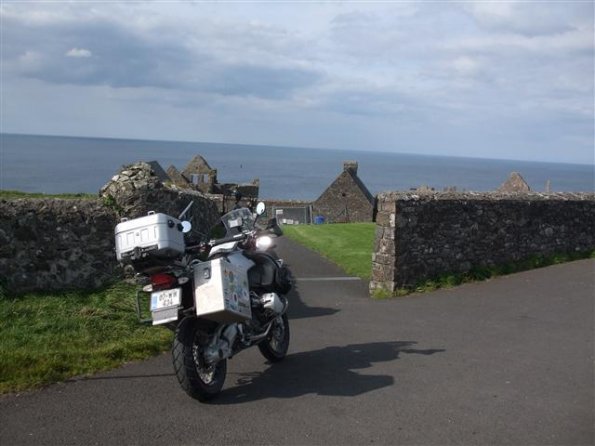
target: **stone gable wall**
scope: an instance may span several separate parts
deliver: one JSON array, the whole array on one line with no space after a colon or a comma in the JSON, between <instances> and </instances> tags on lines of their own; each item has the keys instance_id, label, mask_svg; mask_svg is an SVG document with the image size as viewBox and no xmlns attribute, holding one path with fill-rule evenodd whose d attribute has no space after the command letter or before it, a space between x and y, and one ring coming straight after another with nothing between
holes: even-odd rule
<instances>
[{"instance_id":1,"label":"stone gable wall","mask_svg":"<svg viewBox=\"0 0 595 446\"><path fill-rule=\"evenodd\" d=\"M403 193L384 193L377 196L378 204L375 250L373 256L371 291L382 289L392 292L398 288L412 286L421 281L434 278L444 274L463 273L475 267L492 267L520 261L538 255L546 256L565 253L586 252L595 249L595 194L589 193L573 194L532 194L512 195L492 193L443 193L425 194Z\"/></svg>"},{"instance_id":2,"label":"stone gable wall","mask_svg":"<svg viewBox=\"0 0 595 446\"><path fill-rule=\"evenodd\" d=\"M343 171L339 176L316 201L312 203L313 207L313 213L315 216L322 215L327 223L364 222L369 222L373 221L374 211L374 206L356 184L349 172Z\"/></svg>"}]
</instances>

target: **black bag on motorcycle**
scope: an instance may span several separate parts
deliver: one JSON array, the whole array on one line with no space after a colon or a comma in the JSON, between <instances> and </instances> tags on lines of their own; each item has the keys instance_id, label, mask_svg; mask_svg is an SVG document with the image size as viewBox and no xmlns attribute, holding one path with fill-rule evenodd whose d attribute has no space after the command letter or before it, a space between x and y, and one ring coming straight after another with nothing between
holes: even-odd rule
<instances>
[{"instance_id":1,"label":"black bag on motorcycle","mask_svg":"<svg viewBox=\"0 0 595 446\"><path fill-rule=\"evenodd\" d=\"M263 253L259 253L249 257L257 264L248 271L248 276L250 288L254 288L259 289L265 292L275 292L279 294L285 294L289 292L292 286L290 273L288 268L284 265L280 266L274 258L267 254Z\"/></svg>"}]
</instances>

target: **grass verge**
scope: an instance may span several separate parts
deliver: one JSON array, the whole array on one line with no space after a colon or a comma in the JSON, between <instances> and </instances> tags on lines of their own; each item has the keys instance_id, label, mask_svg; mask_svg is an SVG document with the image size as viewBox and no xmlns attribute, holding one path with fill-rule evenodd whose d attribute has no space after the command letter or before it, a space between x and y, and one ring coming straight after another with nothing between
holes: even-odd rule
<instances>
[{"instance_id":1,"label":"grass verge","mask_svg":"<svg viewBox=\"0 0 595 446\"><path fill-rule=\"evenodd\" d=\"M349 274L369 280L371 275L371 260L375 231L375 225L371 223L356 223L352 224L340 224L283 226L285 235L303 245L319 253L339 266ZM401 288L392 293L386 290L376 289L371 297L379 299L403 296L418 292L427 292L442 288L449 288L465 283L485 280L509 274L586 258L595 258L595 251L567 253L548 256L534 256L524 260L493 267L476 267L466 273L454 274L445 274L433 279L423 280L410 287Z\"/></svg>"},{"instance_id":2,"label":"grass verge","mask_svg":"<svg viewBox=\"0 0 595 446\"><path fill-rule=\"evenodd\" d=\"M472 268L468 273L452 274L445 274L433 279L424 280L419 282L414 286L401 288L392 293L386 290L377 290L373 293L372 298L380 299L403 296L418 292L421 293L432 291L441 288L451 288L466 283L486 280L505 275L558 264L589 258L595 258L595 251L588 251L544 256L534 256L519 262L513 262L503 265L492 267L480 267Z\"/></svg>"},{"instance_id":3,"label":"grass verge","mask_svg":"<svg viewBox=\"0 0 595 446\"><path fill-rule=\"evenodd\" d=\"M346 224L307 225L283 226L284 235L321 254L343 269L346 273L368 280L371 276L371 263L375 232L375 223L350 223Z\"/></svg>"},{"instance_id":4,"label":"grass verge","mask_svg":"<svg viewBox=\"0 0 595 446\"><path fill-rule=\"evenodd\" d=\"M97 194L81 193L71 193L55 194L33 193L24 192L13 190L0 190L0 199L6 199L29 198L68 198L66 199L77 198L90 199L97 198Z\"/></svg>"},{"instance_id":5,"label":"grass verge","mask_svg":"<svg viewBox=\"0 0 595 446\"><path fill-rule=\"evenodd\" d=\"M5 292L0 294L0 394L35 388L75 376L89 374L115 367L128 361L143 359L167 349L171 342L171 333L168 329L143 326L138 323L135 307L135 286L120 283L96 292L32 293L14 297Z\"/></svg>"}]
</instances>

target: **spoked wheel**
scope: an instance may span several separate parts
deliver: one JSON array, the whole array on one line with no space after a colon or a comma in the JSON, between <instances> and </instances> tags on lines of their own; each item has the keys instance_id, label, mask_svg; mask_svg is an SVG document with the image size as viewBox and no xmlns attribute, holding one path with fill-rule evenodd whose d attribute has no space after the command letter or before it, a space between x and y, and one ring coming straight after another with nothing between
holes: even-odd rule
<instances>
[{"instance_id":1,"label":"spoked wheel","mask_svg":"<svg viewBox=\"0 0 595 446\"><path fill-rule=\"evenodd\" d=\"M282 360L286 355L289 347L290 335L289 327L287 315L283 314L281 317L277 317L274 322L268 337L259 343L258 347L263 356L272 362L277 362Z\"/></svg>"},{"instance_id":2,"label":"spoked wheel","mask_svg":"<svg viewBox=\"0 0 595 446\"><path fill-rule=\"evenodd\" d=\"M206 364L203 357L203 348L207 345L209 337L204 331L200 330L197 320L193 318L186 318L181 321L176 330L172 350L172 356L175 373L181 386L188 395L201 401L206 401L217 395L221 390L225 381L227 360L222 360L213 365Z\"/></svg>"}]
</instances>

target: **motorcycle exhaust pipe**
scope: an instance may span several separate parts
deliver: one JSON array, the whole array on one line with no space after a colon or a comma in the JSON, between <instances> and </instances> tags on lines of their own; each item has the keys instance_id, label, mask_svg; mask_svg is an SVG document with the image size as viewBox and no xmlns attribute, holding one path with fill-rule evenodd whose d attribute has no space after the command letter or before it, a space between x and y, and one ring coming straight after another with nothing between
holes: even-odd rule
<instances>
[{"instance_id":1,"label":"motorcycle exhaust pipe","mask_svg":"<svg viewBox=\"0 0 595 446\"><path fill-rule=\"evenodd\" d=\"M264 333L260 334L261 335L250 336L249 339L250 342L254 342L262 340L266 338L271 330L273 321L272 321L268 324L267 328Z\"/></svg>"}]
</instances>

